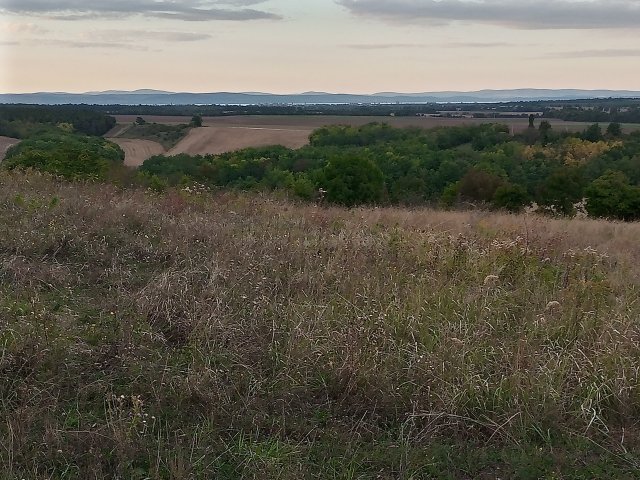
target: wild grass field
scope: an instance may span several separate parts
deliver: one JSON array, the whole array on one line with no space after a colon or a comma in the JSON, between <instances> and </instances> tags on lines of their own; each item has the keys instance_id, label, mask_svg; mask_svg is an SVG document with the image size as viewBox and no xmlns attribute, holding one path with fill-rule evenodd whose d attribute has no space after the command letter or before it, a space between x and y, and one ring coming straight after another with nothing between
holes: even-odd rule
<instances>
[{"instance_id":1,"label":"wild grass field","mask_svg":"<svg viewBox=\"0 0 640 480\"><path fill-rule=\"evenodd\" d=\"M429 479L539 479L640 478L640 328L638 224L480 212L450 212L421 209L367 208L348 209L296 203L279 197L234 192L208 193L193 188L157 194L103 184L65 182L41 174L0 171L0 479Z\"/></svg>"}]
</instances>

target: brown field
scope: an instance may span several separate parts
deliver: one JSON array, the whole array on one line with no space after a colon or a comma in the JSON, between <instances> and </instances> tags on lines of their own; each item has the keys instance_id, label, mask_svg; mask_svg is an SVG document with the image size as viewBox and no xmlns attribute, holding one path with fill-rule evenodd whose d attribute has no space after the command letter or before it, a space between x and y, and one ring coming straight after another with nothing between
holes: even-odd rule
<instances>
[{"instance_id":1,"label":"brown field","mask_svg":"<svg viewBox=\"0 0 640 480\"><path fill-rule=\"evenodd\" d=\"M169 156L184 153L192 155L218 154L249 147L256 147L272 145L282 145L289 148L299 148L307 144L314 128L307 128L295 129L291 128L255 127L205 127L192 129L187 136L168 152Z\"/></svg>"},{"instance_id":2,"label":"brown field","mask_svg":"<svg viewBox=\"0 0 640 480\"><path fill-rule=\"evenodd\" d=\"M4 158L8 149L12 146L20 142L20 140L13 138L8 137L0 136L0 163Z\"/></svg>"},{"instance_id":3,"label":"brown field","mask_svg":"<svg viewBox=\"0 0 640 480\"><path fill-rule=\"evenodd\" d=\"M432 128L442 126L455 126L471 124L496 123L506 124L513 128L514 133L525 130L528 126L528 118L483 119L450 118L406 117L356 116L344 116L266 115L259 116L203 117L203 125L211 127L239 127L256 128L301 129L315 129L326 125L345 124L357 126L373 122L384 122L396 127L413 127ZM547 119L555 129L562 131L579 131L590 125L590 122L570 122L554 119ZM168 124L175 124L188 123L192 117L178 116L144 116L145 121ZM115 117L120 124L135 122L136 115L121 115ZM623 126L626 132L640 129L640 124L628 124Z\"/></svg>"},{"instance_id":4,"label":"brown field","mask_svg":"<svg viewBox=\"0 0 640 480\"><path fill-rule=\"evenodd\" d=\"M113 138L109 138L110 141L119 145L125 152L125 166L136 167L141 166L145 160L155 155L163 154L165 151L163 147L159 143L147 140Z\"/></svg>"},{"instance_id":5,"label":"brown field","mask_svg":"<svg viewBox=\"0 0 640 480\"><path fill-rule=\"evenodd\" d=\"M266 115L257 116L203 117L203 128L194 129L167 154L174 155L184 153L192 155L218 154L249 147L280 145L291 148L299 148L307 144L309 136L315 129L329 125L343 124L358 126L373 122L384 122L396 127L413 127L432 128L442 126L456 126L472 124L501 123L509 125L514 133L520 132L528 128L528 118L486 119L411 117L350 116L318 116ZM119 140L117 141L127 152L127 165L138 166L152 155L162 152L156 142L145 142L137 140ZM565 121L550 119L553 128L559 131L582 131L591 123ZM144 116L146 121L170 125L189 123L192 117L180 116ZM122 133L123 128L135 121L136 115L121 115L116 117L119 124L107 136L116 136ZM624 125L626 131L640 129L640 125Z\"/></svg>"}]
</instances>

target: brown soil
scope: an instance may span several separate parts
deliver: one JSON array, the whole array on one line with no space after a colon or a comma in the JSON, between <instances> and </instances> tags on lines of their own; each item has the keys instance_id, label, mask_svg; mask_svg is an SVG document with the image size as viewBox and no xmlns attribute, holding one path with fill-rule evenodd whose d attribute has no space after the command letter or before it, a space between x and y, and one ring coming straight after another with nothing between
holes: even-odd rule
<instances>
[{"instance_id":1,"label":"brown soil","mask_svg":"<svg viewBox=\"0 0 640 480\"><path fill-rule=\"evenodd\" d=\"M169 156L184 153L192 155L218 154L245 148L275 145L282 145L289 148L299 148L307 144L313 128L295 128L291 126L283 128L272 127L224 126L193 128L188 135L175 147L168 152Z\"/></svg>"},{"instance_id":2,"label":"brown soil","mask_svg":"<svg viewBox=\"0 0 640 480\"><path fill-rule=\"evenodd\" d=\"M8 149L12 146L20 142L20 140L13 138L8 137L0 136L0 162L3 160L5 156Z\"/></svg>"},{"instance_id":3,"label":"brown soil","mask_svg":"<svg viewBox=\"0 0 640 480\"><path fill-rule=\"evenodd\" d=\"M125 166L138 167L142 165L144 161L153 156L165 153L164 148L159 143L147 140L128 139L116 138L109 138L110 141L119 145L125 151Z\"/></svg>"}]
</instances>

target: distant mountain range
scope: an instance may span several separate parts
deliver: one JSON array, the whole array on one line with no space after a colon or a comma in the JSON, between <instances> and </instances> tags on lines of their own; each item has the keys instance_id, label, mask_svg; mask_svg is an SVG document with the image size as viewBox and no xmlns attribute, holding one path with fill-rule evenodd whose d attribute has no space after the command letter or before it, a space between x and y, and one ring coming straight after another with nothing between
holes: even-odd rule
<instances>
[{"instance_id":1,"label":"distant mountain range","mask_svg":"<svg viewBox=\"0 0 640 480\"><path fill-rule=\"evenodd\" d=\"M133 91L111 91L79 93L46 92L19 94L0 94L0 103L44 104L139 105L256 105L309 104L377 104L410 103L483 103L518 101L591 99L606 98L640 98L640 91L559 89L561 90L545 89L483 90L471 92L446 91L442 92L408 93L384 92L370 95L354 94L337 94L322 92L306 92L298 94L274 94L254 92L235 93L229 92L199 93L180 93L145 89Z\"/></svg>"}]
</instances>

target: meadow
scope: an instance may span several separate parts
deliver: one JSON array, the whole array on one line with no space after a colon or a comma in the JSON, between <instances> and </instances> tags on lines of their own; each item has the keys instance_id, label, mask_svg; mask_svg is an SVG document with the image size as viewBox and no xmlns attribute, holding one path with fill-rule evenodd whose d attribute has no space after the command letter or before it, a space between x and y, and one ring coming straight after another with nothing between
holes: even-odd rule
<instances>
[{"instance_id":1,"label":"meadow","mask_svg":"<svg viewBox=\"0 0 640 480\"><path fill-rule=\"evenodd\" d=\"M160 193L85 181L70 182L41 173L0 170L0 479L301 479L547 478L551 479L640 478L640 328L638 224L481 211L451 212L419 208L343 208L289 200L280 195L229 191L209 192L195 185Z\"/></svg>"}]
</instances>

